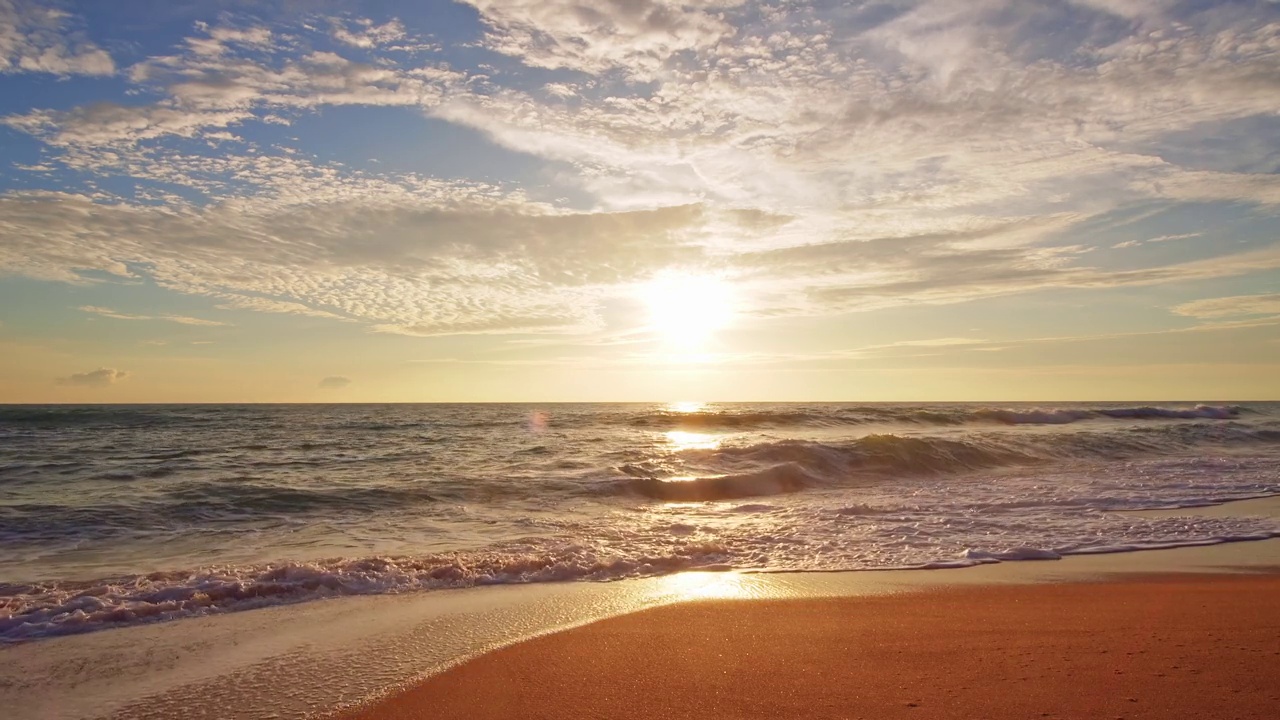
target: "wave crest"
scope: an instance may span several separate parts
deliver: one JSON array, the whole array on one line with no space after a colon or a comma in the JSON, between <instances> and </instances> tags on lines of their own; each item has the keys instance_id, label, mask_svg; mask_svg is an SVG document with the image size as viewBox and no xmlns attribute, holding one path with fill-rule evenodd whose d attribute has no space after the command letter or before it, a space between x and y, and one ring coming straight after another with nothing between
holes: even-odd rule
<instances>
[{"instance_id":1,"label":"wave crest","mask_svg":"<svg viewBox=\"0 0 1280 720\"><path fill-rule=\"evenodd\" d=\"M87 582L59 582L0 585L0 643L78 633L114 627L308 601L330 597L472 587L483 585L588 580L598 581L666 574L686 569L715 567L725 559L725 548L711 541L681 543L665 554L637 557L599 555L591 548L568 544L542 552L513 550L418 557L371 557L239 567L221 567L190 571L164 572Z\"/></svg>"},{"instance_id":2,"label":"wave crest","mask_svg":"<svg viewBox=\"0 0 1280 720\"><path fill-rule=\"evenodd\" d=\"M624 487L628 490L649 498L667 501L682 502L710 501L773 495L795 492L824 484L821 479L813 475L798 463L784 463L753 472L730 475L667 479L648 477L625 480Z\"/></svg>"},{"instance_id":3,"label":"wave crest","mask_svg":"<svg viewBox=\"0 0 1280 720\"><path fill-rule=\"evenodd\" d=\"M1136 428L1124 431L1020 435L1001 433L969 434L963 438L875 434L840 443L789 440L705 449L688 449L677 454L684 466L697 469L695 473L660 472L664 465L624 465L616 469L628 476L606 486L607 493L636 495L667 501L710 501L791 493L818 487L847 487L877 483L886 479L926 475L953 474L985 469L1034 465L1068 459L1112 460L1153 454L1178 453L1205 442L1218 445L1269 444L1280 442L1280 431L1230 424Z\"/></svg>"},{"instance_id":4,"label":"wave crest","mask_svg":"<svg viewBox=\"0 0 1280 720\"><path fill-rule=\"evenodd\" d=\"M852 425L897 424L956 426L975 424L1003 424L1007 425L1064 424L1090 420L1228 420L1236 418L1245 410L1238 406L1197 405L1192 407L1135 406L1131 407L1019 408L949 406L923 407L861 406L819 410L783 409L760 411L709 410L685 413L663 410L630 417L629 424L635 427L659 429L742 431L756 429L796 427L834 427Z\"/></svg>"}]
</instances>

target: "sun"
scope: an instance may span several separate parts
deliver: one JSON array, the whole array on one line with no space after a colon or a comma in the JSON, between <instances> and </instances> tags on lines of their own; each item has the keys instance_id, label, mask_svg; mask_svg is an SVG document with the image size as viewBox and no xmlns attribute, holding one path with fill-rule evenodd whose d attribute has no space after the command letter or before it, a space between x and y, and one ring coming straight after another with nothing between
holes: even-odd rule
<instances>
[{"instance_id":1,"label":"sun","mask_svg":"<svg viewBox=\"0 0 1280 720\"><path fill-rule=\"evenodd\" d=\"M735 300L732 286L719 276L686 272L667 272L659 275L642 287L641 297L648 310L651 329L672 345L688 348L702 346L718 331L727 326L733 319Z\"/></svg>"}]
</instances>

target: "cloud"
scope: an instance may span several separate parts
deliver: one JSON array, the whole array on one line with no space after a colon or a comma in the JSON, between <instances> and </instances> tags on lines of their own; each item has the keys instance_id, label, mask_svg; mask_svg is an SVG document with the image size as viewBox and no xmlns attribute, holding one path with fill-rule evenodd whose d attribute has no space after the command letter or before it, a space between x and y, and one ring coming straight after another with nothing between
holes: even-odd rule
<instances>
[{"instance_id":1,"label":"cloud","mask_svg":"<svg viewBox=\"0 0 1280 720\"><path fill-rule=\"evenodd\" d=\"M187 109L170 105L128 106L107 102L101 102L67 111L36 110L24 115L7 116L0 121L12 128L40 137L54 146L106 144L118 142L134 143L167 135L188 138L196 137L207 128L224 128L252 117L249 112L242 110L207 111Z\"/></svg>"},{"instance_id":2,"label":"cloud","mask_svg":"<svg viewBox=\"0 0 1280 720\"><path fill-rule=\"evenodd\" d=\"M407 38L406 28L400 20L394 19L380 25L367 18L361 18L349 23L338 17L331 20L333 38L341 43L359 48L370 49Z\"/></svg>"},{"instance_id":3,"label":"cloud","mask_svg":"<svg viewBox=\"0 0 1280 720\"><path fill-rule=\"evenodd\" d=\"M84 312L98 315L104 317L121 320L154 320L172 322L180 324L198 326L229 326L229 323L179 315L164 315L152 316L121 313L109 308L97 306L82 306L77 309Z\"/></svg>"},{"instance_id":4,"label":"cloud","mask_svg":"<svg viewBox=\"0 0 1280 720\"><path fill-rule=\"evenodd\" d=\"M373 196L361 197L361 186L322 181L312 197L304 180L291 189L306 199L305 205L265 193L255 200L198 208L96 203L82 196L40 194L0 197L0 226L7 228L0 261L9 272L74 282L90 271L126 278L147 276L164 289L213 298L221 306L367 322L380 331L421 335L484 332L584 329L599 326L598 305L619 283L637 282L670 265L697 261L705 255L703 228L711 219L698 205L614 213L569 213L510 197L487 197L487 190L441 183L415 186L420 192L393 193L389 185L375 184ZM82 310L118 319L216 323L171 315L133 315L87 305Z\"/></svg>"},{"instance_id":5,"label":"cloud","mask_svg":"<svg viewBox=\"0 0 1280 720\"><path fill-rule=\"evenodd\" d=\"M214 133L224 134L227 127L250 121L289 122L266 111L308 109L329 105L430 106L465 76L442 64L417 61L408 67L354 61L335 52L314 50L277 60L297 39L278 37L265 27L234 28L197 23L197 35L186 38L185 50L176 54L151 57L129 68L128 75L137 86L162 95L162 99L147 105L102 101L66 110L37 109L3 118L2 123L59 147L130 144L167 137L192 138ZM334 27L340 41L363 48L373 48L403 37L403 26L396 20L378 26L357 20L358 35L335 23ZM240 51L254 51L252 58Z\"/></svg>"},{"instance_id":6,"label":"cloud","mask_svg":"<svg viewBox=\"0 0 1280 720\"><path fill-rule=\"evenodd\" d=\"M1068 0L1074 4L1092 8L1128 19L1151 18L1158 17L1173 4L1173 0Z\"/></svg>"},{"instance_id":7,"label":"cloud","mask_svg":"<svg viewBox=\"0 0 1280 720\"><path fill-rule=\"evenodd\" d=\"M896 348L901 347L948 347L981 345L990 344L989 340L959 337L938 338L918 340L900 341L883 345L865 347L863 350Z\"/></svg>"},{"instance_id":8,"label":"cloud","mask_svg":"<svg viewBox=\"0 0 1280 720\"><path fill-rule=\"evenodd\" d=\"M256 49L271 49L274 45L274 33L268 28L259 26L241 27L241 28L225 26L210 27L206 22L196 22L196 28L206 32L210 41L217 44L217 50L210 54L220 54L226 50L228 45L246 47ZM193 38L187 38L188 45L192 43Z\"/></svg>"},{"instance_id":9,"label":"cloud","mask_svg":"<svg viewBox=\"0 0 1280 720\"><path fill-rule=\"evenodd\" d=\"M1263 315L1280 315L1280 294L1259 294L1203 299L1182 304L1172 308L1173 312L1181 315L1199 318L1216 318L1236 316Z\"/></svg>"},{"instance_id":10,"label":"cloud","mask_svg":"<svg viewBox=\"0 0 1280 720\"><path fill-rule=\"evenodd\" d=\"M1275 248L1233 255L1211 246L1208 260L1123 269L1088 266L1081 246L1062 244L1115 209L1152 201L1280 204L1276 175L1185 168L1154 151L1163 137L1280 112L1280 61L1274 12L1126 0L1053 3L932 1L866 7L676 0L625 2L471 0L486 28L483 45L520 62L454 67L397 18L319 18L317 22L200 24L170 52L139 60L126 73L130 94L77 107L29 108L2 121L45 144L39 174L47 190L0 195L0 265L7 272L63 282L147 277L165 290L208 298L218 307L363 323L373 331L411 335L596 332L632 286L671 266L722 272L744 288L755 316L843 313L914 303L951 303L1048 287L1101 288L1242 275L1277 267ZM287 123L306 113L336 105L395 106L477 130L494 143L542 161L537 187L379 172L243 142L254 123ZM134 184L143 190L110 194L102 188ZM74 190L74 177L92 178L93 185ZM180 319L114 313L118 319Z\"/></svg>"},{"instance_id":11,"label":"cloud","mask_svg":"<svg viewBox=\"0 0 1280 720\"><path fill-rule=\"evenodd\" d=\"M1252 174L1203 171L1187 171L1170 168L1161 173L1134 181L1135 185L1148 195L1176 200L1201 201L1226 201L1249 202L1267 205L1280 205L1280 176L1271 174Z\"/></svg>"},{"instance_id":12,"label":"cloud","mask_svg":"<svg viewBox=\"0 0 1280 720\"><path fill-rule=\"evenodd\" d=\"M243 110L255 107L302 109L331 105L431 105L440 98L445 89L464 81L465 75L440 62L418 60L411 63L357 61L332 50L308 47L318 36L305 32L290 41L301 46L271 45L273 52L268 58L237 56L224 47L217 53L190 51L173 55L152 57L130 68L132 81L165 92L169 105L190 111ZM390 40L402 26L394 20L381 26L366 26L358 36L344 30L338 39L363 49L372 49ZM187 38L189 44L196 40L216 40L218 29L208 29L206 37Z\"/></svg>"},{"instance_id":13,"label":"cloud","mask_svg":"<svg viewBox=\"0 0 1280 720\"><path fill-rule=\"evenodd\" d=\"M112 368L103 367L92 371L71 374L70 376L57 378L54 382L59 385L86 387L107 387L130 376L128 372Z\"/></svg>"},{"instance_id":14,"label":"cloud","mask_svg":"<svg viewBox=\"0 0 1280 720\"><path fill-rule=\"evenodd\" d=\"M1107 270L1069 264L1054 253L1040 254L1036 251L1000 250L956 252L939 245L926 250L923 256L914 261L915 266L890 263L884 266L884 275L859 282L840 282L814 286L806 294L808 312L814 314L873 310L910 304L948 304L982 298L1054 288L1104 288L1153 285L1238 276L1280 268L1280 244L1262 249L1206 259L1131 270ZM806 306L801 305L795 312L806 312Z\"/></svg>"},{"instance_id":15,"label":"cloud","mask_svg":"<svg viewBox=\"0 0 1280 720\"><path fill-rule=\"evenodd\" d=\"M85 37L83 32L71 29L75 24L72 16L63 11L24 0L0 0L0 73L45 73L62 76L79 75L112 75L115 71L115 65L110 55Z\"/></svg>"},{"instance_id":16,"label":"cloud","mask_svg":"<svg viewBox=\"0 0 1280 720\"><path fill-rule=\"evenodd\" d=\"M1156 243L1200 237L1204 234L1199 232L1194 233L1174 234L1160 236L1148 238L1144 240L1131 240L1118 243L1112 246L1112 249L1121 249L1135 247L1151 243Z\"/></svg>"},{"instance_id":17,"label":"cloud","mask_svg":"<svg viewBox=\"0 0 1280 720\"><path fill-rule=\"evenodd\" d=\"M1045 57L1028 64L1015 55L1034 23L1073 21L1062 10L1027 4L985 3L977 13L966 3L925 2L869 33L811 13L778 13L757 22L729 7L723 15L737 22L733 43L721 43L694 58L671 57L655 88L629 96L586 97L587 102L562 103L510 89L481 97L452 99L437 111L447 118L481 127L501 143L528 152L653 172L655 182L671 182L673 166L694 166L688 178L727 184L740 192L758 184L755 201L781 189L802 202L838 193L848 200L896 194L920 205L1004 200L1035 195L1042 184L1119 172L1134 177L1134 193L1165 193L1155 182L1175 170L1156 157L1109 150L1119 135L1131 141L1226 118L1276 112L1275 88L1263 88L1278 62L1274 51L1264 49L1270 31L1233 27L1200 33L1178 22L1124 39L1072 37L1062 59ZM570 2L546 10L558 15L544 20L522 3L495 3L480 9L502 26L552 28L557 52L578 52L599 35L627 46L610 32L612 15L582 28ZM1217 192L1210 177L1167 177L1176 193ZM1262 179L1225 178L1236 191L1270 198ZM535 52L537 43L519 42L513 52ZM598 63L583 70L599 74L607 69ZM1153 117L1150 106L1170 109Z\"/></svg>"},{"instance_id":18,"label":"cloud","mask_svg":"<svg viewBox=\"0 0 1280 720\"><path fill-rule=\"evenodd\" d=\"M319 381L318 387L322 389L341 389L350 385L352 381L348 377L342 376L326 376Z\"/></svg>"},{"instance_id":19,"label":"cloud","mask_svg":"<svg viewBox=\"0 0 1280 720\"><path fill-rule=\"evenodd\" d=\"M82 306L77 309L83 312L94 314L114 319L125 320L148 320L153 319L149 316L120 313L109 308L94 306Z\"/></svg>"},{"instance_id":20,"label":"cloud","mask_svg":"<svg viewBox=\"0 0 1280 720\"><path fill-rule=\"evenodd\" d=\"M346 321L351 319L342 315L328 311L316 309L299 302L287 301L261 297L227 294L222 296L225 301L215 306L220 309L240 309L264 312L300 315L313 317Z\"/></svg>"},{"instance_id":21,"label":"cloud","mask_svg":"<svg viewBox=\"0 0 1280 720\"><path fill-rule=\"evenodd\" d=\"M573 69L595 74L620 67L633 76L646 77L660 69L668 58L682 52L706 49L732 36L735 29L716 11L740 4L741 0L637 0L630 2L592 2L588 0L463 0L477 8L489 29L484 42L491 50L516 57L532 67Z\"/></svg>"}]
</instances>

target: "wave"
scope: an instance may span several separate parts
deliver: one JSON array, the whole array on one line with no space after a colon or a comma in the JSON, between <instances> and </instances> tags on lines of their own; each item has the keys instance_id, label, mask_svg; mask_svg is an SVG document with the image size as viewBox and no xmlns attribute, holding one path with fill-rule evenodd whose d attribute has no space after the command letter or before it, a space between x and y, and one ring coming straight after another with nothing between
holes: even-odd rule
<instances>
[{"instance_id":1,"label":"wave","mask_svg":"<svg viewBox=\"0 0 1280 720\"><path fill-rule=\"evenodd\" d=\"M628 479L623 484L624 489L652 499L676 502L698 502L773 495L795 492L824 484L821 479L813 475L799 463L787 463L752 472L733 475L666 479L652 477Z\"/></svg>"},{"instance_id":2,"label":"wave","mask_svg":"<svg viewBox=\"0 0 1280 720\"><path fill-rule=\"evenodd\" d=\"M782 409L770 411L704 411L683 413L663 410L630 417L629 425L642 428L695 430L743 430L792 427L836 427L845 425L896 424L955 426L975 424L1036 425L1066 424L1090 420L1229 420L1238 418L1245 409L1240 406L1197 405L1190 407L1160 407L1156 406L1024 409L989 407L917 407L871 406L827 408L813 411Z\"/></svg>"},{"instance_id":3,"label":"wave","mask_svg":"<svg viewBox=\"0 0 1280 720\"><path fill-rule=\"evenodd\" d=\"M1244 409L1238 406L1215 406L1199 405L1190 409L1147 407L1108 409L1097 410L1098 414L1114 418L1162 418L1185 419L1214 419L1223 420L1237 418Z\"/></svg>"},{"instance_id":4,"label":"wave","mask_svg":"<svg viewBox=\"0 0 1280 720\"><path fill-rule=\"evenodd\" d=\"M439 499L437 492L425 486L390 487L386 486L313 488L276 486L268 487L243 483L195 483L181 486L153 498L92 504L23 503L0 507L0 542L28 543L40 540L75 538L82 540L99 540L208 522L232 523L260 516L310 516L329 517L336 513L370 513L389 508L403 508L435 504Z\"/></svg>"},{"instance_id":5,"label":"wave","mask_svg":"<svg viewBox=\"0 0 1280 720\"><path fill-rule=\"evenodd\" d=\"M418 442L438 442L435 432L486 433L531 426L531 417L537 415L539 428L584 429L598 426L666 430L742 431L797 428L831 428L866 425L908 425L933 426L1066 424L1084 421L1130 420L1231 420L1250 410L1235 405L1049 407L1045 408L960 405L907 406L903 405L825 405L729 406L692 412L618 406L567 406L541 411L519 405L482 408L465 406L376 408L361 411L358 417L341 417L330 407L318 413L301 406L0 406L0 441L67 432L134 431L153 428L232 432L251 426L278 440L282 448L304 426L318 434L357 437L357 444L368 444L370 437L385 438L414 434ZM313 449L313 443L304 442L301 449Z\"/></svg>"},{"instance_id":6,"label":"wave","mask_svg":"<svg viewBox=\"0 0 1280 720\"><path fill-rule=\"evenodd\" d=\"M539 547L522 542L517 548L415 557L364 557L244 566L227 566L126 576L99 580L0 584L0 644L343 596L387 594L506 584L575 581L606 581L671 574L688 570L752 570L757 572L807 570L930 569L957 568L1003 561L1056 559L1062 556L1259 540L1280 535L1277 527L1239 519L1185 518L1166 529L1156 525L1133 537L1104 537L1088 532L1056 542L1046 536L1044 548L1017 544L1007 547L996 538L988 549L969 547L950 551L940 546L928 551L901 546L894 552L836 556L834 560L824 560L830 547L794 565L768 565L755 549L770 538L753 537L749 541L699 537L695 526L676 524L669 526L670 541L663 546L611 552L580 543L562 541ZM876 514L869 508L838 509L833 516Z\"/></svg>"},{"instance_id":7,"label":"wave","mask_svg":"<svg viewBox=\"0 0 1280 720\"><path fill-rule=\"evenodd\" d=\"M974 417L1007 424L1065 424L1095 418L1130 419L1193 419L1230 420L1239 417L1243 409L1237 406L1218 406L1198 405L1192 408L1171 408L1147 406L1119 408L1073 409L1060 409L1024 411L981 409L973 412Z\"/></svg>"},{"instance_id":8,"label":"wave","mask_svg":"<svg viewBox=\"0 0 1280 720\"><path fill-rule=\"evenodd\" d=\"M628 424L640 428L693 430L704 429L726 430L777 427L812 426L817 427L848 424L850 419L819 412L784 411L749 412L731 411L709 411L689 412L657 411L629 417Z\"/></svg>"},{"instance_id":9,"label":"wave","mask_svg":"<svg viewBox=\"0 0 1280 720\"><path fill-rule=\"evenodd\" d=\"M680 451L669 457L642 453L631 462L611 467L600 460L578 462L571 471L494 472L465 477L443 475L398 479L376 475L350 483L245 477L175 481L166 477L162 485L142 493L104 496L91 504L71 495L65 504L55 498L0 507L0 541L21 542L59 539L103 539L210 522L236 523L264 516L299 520L334 517L353 519L390 511L433 512L454 503L559 502L577 499L641 498L674 502L699 502L789 494L817 488L861 486L915 476L937 476L1075 460L1113 460L1155 455L1173 455L1207 447L1215 449L1280 443L1280 430L1233 423L1158 425L1051 433L966 432L963 436L876 434L841 442L786 440ZM116 488L126 482L154 482L179 470L167 464L97 474ZM532 446L527 452L540 458L542 446ZM311 470L305 463L291 470Z\"/></svg>"},{"instance_id":10,"label":"wave","mask_svg":"<svg viewBox=\"0 0 1280 720\"><path fill-rule=\"evenodd\" d=\"M791 440L682 451L677 454L685 466L711 471L701 475L651 472L659 466L626 465L617 469L627 475L608 486L605 491L671 501L709 501L786 494L819 487L850 487L912 476L954 474L986 469L1035 465L1063 460L1116 460L1154 454L1174 454L1207 444L1223 447L1280 443L1280 430L1231 425L1143 427L1121 431L1023 435L1002 433L970 434L963 438L877 434L839 443Z\"/></svg>"},{"instance_id":11,"label":"wave","mask_svg":"<svg viewBox=\"0 0 1280 720\"><path fill-rule=\"evenodd\" d=\"M698 477L628 477L611 486L613 491L669 501L709 501L784 494L817 487L857 485L888 476L951 472L997 466L1034 463L1040 458L1009 448L983 447L974 442L935 438L921 438L892 435L871 435L847 443L831 444L808 441L782 441L683 453L684 458L705 467L751 467L748 471Z\"/></svg>"},{"instance_id":12,"label":"wave","mask_svg":"<svg viewBox=\"0 0 1280 720\"><path fill-rule=\"evenodd\" d=\"M629 557L598 556L585 549L568 544L550 553L503 551L417 557L372 557L154 573L88 582L63 582L0 584L0 642L78 633L106 628L293 603L338 596L380 594L504 584L588 580L600 581L665 574L687 569L717 567L725 558L724 549L715 543L683 543L675 553Z\"/></svg>"}]
</instances>

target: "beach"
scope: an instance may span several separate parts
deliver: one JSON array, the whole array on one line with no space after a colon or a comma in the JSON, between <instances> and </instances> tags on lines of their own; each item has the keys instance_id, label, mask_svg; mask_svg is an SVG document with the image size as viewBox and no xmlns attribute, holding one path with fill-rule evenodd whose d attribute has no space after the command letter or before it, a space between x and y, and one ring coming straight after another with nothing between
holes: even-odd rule
<instances>
[{"instance_id":1,"label":"beach","mask_svg":"<svg viewBox=\"0 0 1280 720\"><path fill-rule=\"evenodd\" d=\"M1280 489L1275 483L1280 405L1246 406L1068 406L997 408L975 405L727 405L688 411L650 405L565 405L544 412L546 427L530 426L527 406L37 408L9 410L8 431L39 464L13 455L8 484L7 555L0 562L0 706L18 720L239 720L373 717L636 716L948 717L1140 717L1246 716L1275 693L1250 681L1277 676L1273 570L1280 566ZM1156 626L1133 599L1164 601ZM1210 705L1170 715L1172 702Z\"/></svg>"},{"instance_id":2,"label":"beach","mask_svg":"<svg viewBox=\"0 0 1280 720\"><path fill-rule=\"evenodd\" d=\"M734 718L753 717L838 718L1275 718L1280 696L1280 574L1251 575L1165 575L1112 581L935 589L869 597L792 600L720 600L683 603L623 616L520 643L475 659L361 711L343 716L346 720L393 720L413 718Z\"/></svg>"},{"instance_id":3,"label":"beach","mask_svg":"<svg viewBox=\"0 0 1280 720\"><path fill-rule=\"evenodd\" d=\"M0 1L0 525L0 720L417 720L698 718L1280 720L1280 1L965 0L325 0L321 2Z\"/></svg>"}]
</instances>

